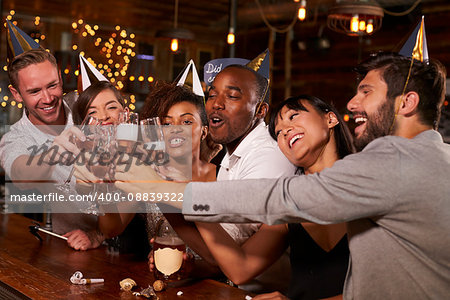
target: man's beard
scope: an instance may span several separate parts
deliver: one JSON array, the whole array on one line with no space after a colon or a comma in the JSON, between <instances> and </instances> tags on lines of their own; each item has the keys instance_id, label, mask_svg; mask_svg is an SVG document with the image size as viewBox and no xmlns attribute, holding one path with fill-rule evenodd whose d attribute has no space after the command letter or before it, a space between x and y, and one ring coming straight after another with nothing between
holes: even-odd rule
<instances>
[{"instance_id":1,"label":"man's beard","mask_svg":"<svg viewBox=\"0 0 450 300\"><path fill-rule=\"evenodd\" d=\"M357 152L361 151L365 146L375 139L381 137L391 134L391 125L394 132L394 122L395 114L394 107L395 101L391 101L390 99L386 99L379 107L377 112L370 116L367 116L366 126L365 130L359 138L357 136L354 141Z\"/></svg>"}]
</instances>

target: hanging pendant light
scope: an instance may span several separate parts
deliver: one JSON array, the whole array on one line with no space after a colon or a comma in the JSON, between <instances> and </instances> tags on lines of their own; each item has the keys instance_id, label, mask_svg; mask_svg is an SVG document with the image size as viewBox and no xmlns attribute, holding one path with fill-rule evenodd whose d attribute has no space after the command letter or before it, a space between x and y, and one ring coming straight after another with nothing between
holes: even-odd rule
<instances>
[{"instance_id":1,"label":"hanging pendant light","mask_svg":"<svg viewBox=\"0 0 450 300\"><path fill-rule=\"evenodd\" d=\"M384 13L382 8L375 0L345 0L339 2L328 11L327 25L331 30L351 36L358 36L372 34L381 28Z\"/></svg>"},{"instance_id":2,"label":"hanging pendant light","mask_svg":"<svg viewBox=\"0 0 450 300\"><path fill-rule=\"evenodd\" d=\"M298 18L300 21L304 21L306 17L306 0L302 0L300 6L298 10Z\"/></svg>"},{"instance_id":3,"label":"hanging pendant light","mask_svg":"<svg viewBox=\"0 0 450 300\"><path fill-rule=\"evenodd\" d=\"M186 41L190 40L194 40L195 36L190 30L182 28L178 28L178 6L179 0L175 0L174 19L174 24L173 28L164 30L157 31L155 35L158 38L167 38L171 40L171 44L170 47L171 51L175 52L178 51L179 45L179 41L182 40Z\"/></svg>"}]
</instances>

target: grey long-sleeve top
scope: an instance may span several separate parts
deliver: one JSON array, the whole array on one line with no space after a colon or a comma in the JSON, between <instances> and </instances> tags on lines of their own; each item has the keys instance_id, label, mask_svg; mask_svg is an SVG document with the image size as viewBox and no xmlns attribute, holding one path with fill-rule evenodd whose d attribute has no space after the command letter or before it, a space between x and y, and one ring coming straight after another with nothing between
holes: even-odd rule
<instances>
[{"instance_id":1,"label":"grey long-sleeve top","mask_svg":"<svg viewBox=\"0 0 450 300\"><path fill-rule=\"evenodd\" d=\"M444 144L439 133L429 129L412 139L391 136L380 138L369 144L363 151L336 162L334 166L316 174L275 179L246 180L210 183L193 183L188 185L185 191L183 213L188 220L215 222L262 222L270 224L289 222L311 221L324 224L348 222L348 231L351 262L347 276L344 292L345 299L444 299L450 295L450 145Z\"/></svg>"}]
</instances>

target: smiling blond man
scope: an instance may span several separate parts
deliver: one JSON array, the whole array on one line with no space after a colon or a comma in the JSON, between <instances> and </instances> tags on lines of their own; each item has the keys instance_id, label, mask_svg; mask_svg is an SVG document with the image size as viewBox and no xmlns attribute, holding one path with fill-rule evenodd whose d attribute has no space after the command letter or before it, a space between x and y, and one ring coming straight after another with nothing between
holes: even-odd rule
<instances>
[{"instance_id":1,"label":"smiling blond man","mask_svg":"<svg viewBox=\"0 0 450 300\"><path fill-rule=\"evenodd\" d=\"M41 182L60 182L68 178L71 171L71 166L48 163L47 159L40 159L40 154L33 153L36 146L49 149L56 145L59 153L77 153L78 149L70 141L70 137L79 133L73 125L71 110L72 98L63 99L63 92L62 81L55 57L43 49L39 48L26 51L13 58L8 65L8 73L11 85L10 90L16 101L23 103L24 111L22 118L10 127L9 131L2 138L0 145L0 163L15 186L22 190L37 189L44 195L55 192L54 187L50 184L45 184ZM79 207L74 209L77 214L53 214L53 230L68 237L68 245L74 249L81 250L98 247L104 239L97 229L97 217L92 215L79 214ZM52 203L52 209L56 209L56 205L63 206L63 211L73 210L67 206L73 203ZM73 183L70 194L76 193Z\"/></svg>"}]
</instances>

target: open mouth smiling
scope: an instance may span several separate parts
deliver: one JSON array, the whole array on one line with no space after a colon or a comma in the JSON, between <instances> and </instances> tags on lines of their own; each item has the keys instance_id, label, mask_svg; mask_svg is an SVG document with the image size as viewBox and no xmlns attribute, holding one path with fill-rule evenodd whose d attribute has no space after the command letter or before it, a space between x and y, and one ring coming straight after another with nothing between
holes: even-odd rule
<instances>
[{"instance_id":1,"label":"open mouth smiling","mask_svg":"<svg viewBox=\"0 0 450 300\"><path fill-rule=\"evenodd\" d=\"M355 136L359 136L365 129L365 125L368 120L368 119L365 114L361 113L357 114L355 114L353 115L353 119L356 125L355 130L354 128L355 134Z\"/></svg>"},{"instance_id":2,"label":"open mouth smiling","mask_svg":"<svg viewBox=\"0 0 450 300\"><path fill-rule=\"evenodd\" d=\"M178 136L174 137L173 137L169 139L169 145L172 147L178 147L182 145L185 141L185 138Z\"/></svg>"},{"instance_id":3,"label":"open mouth smiling","mask_svg":"<svg viewBox=\"0 0 450 300\"><path fill-rule=\"evenodd\" d=\"M40 110L46 114L54 113L57 109L59 107L59 103L58 99L54 99L52 102L48 103L41 103L35 108L39 110Z\"/></svg>"},{"instance_id":4,"label":"open mouth smiling","mask_svg":"<svg viewBox=\"0 0 450 300\"><path fill-rule=\"evenodd\" d=\"M52 106L42 107L41 110L43 110L45 112L49 112L55 109L56 107L56 105L54 105Z\"/></svg>"},{"instance_id":5,"label":"open mouth smiling","mask_svg":"<svg viewBox=\"0 0 450 300\"><path fill-rule=\"evenodd\" d=\"M304 136L304 134L296 134L290 138L289 141L289 147L292 148L292 147L297 141L301 140Z\"/></svg>"},{"instance_id":6,"label":"open mouth smiling","mask_svg":"<svg viewBox=\"0 0 450 300\"><path fill-rule=\"evenodd\" d=\"M356 116L355 115L354 120L357 126L364 124L367 120L367 118L362 116Z\"/></svg>"}]
</instances>

